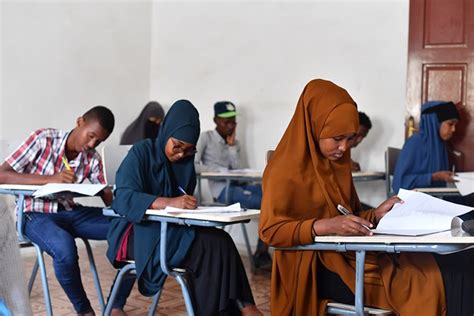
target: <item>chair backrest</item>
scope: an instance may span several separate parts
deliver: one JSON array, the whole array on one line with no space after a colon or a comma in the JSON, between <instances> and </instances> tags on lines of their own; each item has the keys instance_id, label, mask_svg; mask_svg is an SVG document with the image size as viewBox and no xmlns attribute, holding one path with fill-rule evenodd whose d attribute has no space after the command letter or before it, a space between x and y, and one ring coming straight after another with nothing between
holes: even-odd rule
<instances>
[{"instance_id":1,"label":"chair backrest","mask_svg":"<svg viewBox=\"0 0 474 316\"><path fill-rule=\"evenodd\" d=\"M104 168L104 172L106 183L109 185L115 185L115 178L116 172L120 165L123 159L124 159L132 145L104 145L102 148L102 157Z\"/></svg>"},{"instance_id":2,"label":"chair backrest","mask_svg":"<svg viewBox=\"0 0 474 316\"><path fill-rule=\"evenodd\" d=\"M267 165L270 160L275 150L268 150L266 153L265 159L266 163Z\"/></svg>"},{"instance_id":3,"label":"chair backrest","mask_svg":"<svg viewBox=\"0 0 474 316\"><path fill-rule=\"evenodd\" d=\"M387 198L393 195L392 188L392 181L395 169L395 168L401 149L398 148L388 147L385 153L385 160L386 184L386 188Z\"/></svg>"}]
</instances>

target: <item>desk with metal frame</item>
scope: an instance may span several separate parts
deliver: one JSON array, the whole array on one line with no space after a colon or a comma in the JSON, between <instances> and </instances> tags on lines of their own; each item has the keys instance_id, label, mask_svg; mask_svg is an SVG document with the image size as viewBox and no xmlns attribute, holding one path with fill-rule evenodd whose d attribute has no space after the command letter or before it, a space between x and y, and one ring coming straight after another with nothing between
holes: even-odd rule
<instances>
[{"instance_id":1,"label":"desk with metal frame","mask_svg":"<svg viewBox=\"0 0 474 316\"><path fill-rule=\"evenodd\" d=\"M16 219L16 229L19 241L22 243L31 243L34 247L38 258L42 260L37 259L28 284L28 290L31 291L37 271L40 270L44 295L44 299L47 313L48 316L52 316L52 307L49 292L49 286L48 286L46 270L44 263L43 251L39 247L39 246L32 242L23 234L25 221L24 206L25 197L31 197L42 185L29 185L7 184L0 184L0 194L17 196L16 206L17 204ZM103 311L105 305L101 287L94 260L92 255L92 251L90 246L86 239L84 239L85 246L87 251L95 286L97 291L99 303ZM74 196L80 196L82 195L74 194Z\"/></svg>"},{"instance_id":2,"label":"desk with metal frame","mask_svg":"<svg viewBox=\"0 0 474 316\"><path fill-rule=\"evenodd\" d=\"M342 309L332 310L331 312L348 315L364 315L364 305L363 301L364 285L364 270L365 256L367 251L374 251L391 253L410 252L428 252L441 254L465 250L474 247L474 236L471 236L459 229L416 237L410 236L379 235L367 236L318 236L315 243L308 245L284 248L276 248L276 250L291 251L299 250L308 251L328 251L347 252L351 251L356 252L355 312Z\"/></svg>"},{"instance_id":3,"label":"desk with metal frame","mask_svg":"<svg viewBox=\"0 0 474 316\"><path fill-rule=\"evenodd\" d=\"M185 303L187 314L191 316L195 315L192 303L192 299L186 284L180 273L169 268L166 255L167 249L167 230L168 224L174 224L188 226L215 227L219 227L241 223L246 223L259 217L260 210L246 210L241 212L229 213L172 213L174 214L166 213L162 210L146 210L144 221L155 221L161 223L160 254L160 265L163 272L167 275L175 277L181 287ZM103 213L107 216L119 216L111 209L104 209Z\"/></svg>"},{"instance_id":4,"label":"desk with metal frame","mask_svg":"<svg viewBox=\"0 0 474 316\"><path fill-rule=\"evenodd\" d=\"M213 180L222 180L226 181L226 201L228 201L228 189L230 185L231 181L252 182L261 182L263 175L263 171L242 172L232 171L227 171L225 172L205 172L197 173L197 194L199 202L203 201L202 200L202 194L201 181L202 179ZM385 172L359 171L361 172L353 172L352 175L354 182L370 181L385 180Z\"/></svg>"}]
</instances>

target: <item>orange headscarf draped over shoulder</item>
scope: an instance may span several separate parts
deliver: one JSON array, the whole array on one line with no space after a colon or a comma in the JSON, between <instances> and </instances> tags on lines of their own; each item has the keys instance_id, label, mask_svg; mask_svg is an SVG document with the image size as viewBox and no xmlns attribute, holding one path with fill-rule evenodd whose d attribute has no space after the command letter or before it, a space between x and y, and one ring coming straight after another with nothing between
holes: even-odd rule
<instances>
[{"instance_id":1,"label":"orange headscarf draped over shoulder","mask_svg":"<svg viewBox=\"0 0 474 316\"><path fill-rule=\"evenodd\" d=\"M359 123L356 105L346 90L328 81L322 80L313 80L306 85L299 100L294 114L264 173L263 184L264 194L262 204L262 209L271 209L273 216L293 218L299 218L301 221L289 223L282 221L275 225L268 224L267 212L263 212L261 217L262 237L267 240L272 240L272 245L279 246L289 246L305 244L312 242L312 224L316 218L329 218L338 215L337 204L341 204L352 210L359 210L360 206L358 200L352 198L355 192L352 182L350 159L350 150L346 151L341 159L334 161L326 159L321 153L318 143L320 139L333 137L357 132ZM287 233L275 235L276 230L284 229Z\"/></svg>"},{"instance_id":2,"label":"orange headscarf draped over shoulder","mask_svg":"<svg viewBox=\"0 0 474 316\"><path fill-rule=\"evenodd\" d=\"M312 225L316 220L340 216L336 208L337 204L343 204L356 215L374 222L374 210L362 211L352 180L350 157L350 150L346 151L341 158L335 161L323 157L318 144L321 139L356 133L359 124L356 104L344 89L328 81L314 80L307 84L300 97L294 114L263 175L263 195L259 228L259 235L264 242L272 246L286 247L313 243ZM419 316L444 315L446 311L443 282L434 258L429 254L415 254L403 253L397 256L395 265L392 257L384 253L368 253L365 260L364 291L364 304L393 310L399 315L415 315ZM327 300L318 298L317 267L320 263L335 274L354 292L355 286L355 262L353 254L328 251L295 251L275 250L273 260L271 298L271 310L273 315L324 315Z\"/></svg>"}]
</instances>

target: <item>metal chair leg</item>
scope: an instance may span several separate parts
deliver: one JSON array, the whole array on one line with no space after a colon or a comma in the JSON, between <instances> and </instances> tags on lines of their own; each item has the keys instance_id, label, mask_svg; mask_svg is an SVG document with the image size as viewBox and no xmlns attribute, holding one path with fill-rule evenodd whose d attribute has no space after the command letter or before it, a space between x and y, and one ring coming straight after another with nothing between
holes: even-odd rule
<instances>
[{"instance_id":1,"label":"metal chair leg","mask_svg":"<svg viewBox=\"0 0 474 316\"><path fill-rule=\"evenodd\" d=\"M37 274L39 267L38 258L36 258L35 263L30 276L28 283L28 294L31 295L32 287L33 289L34 284Z\"/></svg>"},{"instance_id":2,"label":"metal chair leg","mask_svg":"<svg viewBox=\"0 0 474 316\"><path fill-rule=\"evenodd\" d=\"M153 299L152 303L150 307L149 316L153 316L157 308L160 298L162 290L161 289L153 296Z\"/></svg>"},{"instance_id":3,"label":"metal chair leg","mask_svg":"<svg viewBox=\"0 0 474 316\"><path fill-rule=\"evenodd\" d=\"M93 276L95 288L96 288L98 300L102 311L104 311L105 305L103 294L100 283L100 280L97 271L94 259L92 250L90 244L87 239L82 239L85 245L89 261L90 269Z\"/></svg>"},{"instance_id":4,"label":"metal chair leg","mask_svg":"<svg viewBox=\"0 0 474 316\"><path fill-rule=\"evenodd\" d=\"M246 228L245 223L241 223L242 232L244 237L246 247L251 267L251 271L253 272L257 269L256 268L252 252L249 240L248 235Z\"/></svg>"},{"instance_id":5,"label":"metal chair leg","mask_svg":"<svg viewBox=\"0 0 474 316\"><path fill-rule=\"evenodd\" d=\"M42 278L42 284L44 297L45 305L47 313L48 316L53 316L49 289L46 270L44 261L43 252L38 245L37 245L33 243L34 246L37 254L37 259Z\"/></svg>"},{"instance_id":6,"label":"metal chair leg","mask_svg":"<svg viewBox=\"0 0 474 316\"><path fill-rule=\"evenodd\" d=\"M105 307L105 310L103 310L103 315L105 316L109 316L111 312L113 303L114 303L117 294L120 288L122 281L123 278L128 274L133 271L135 271L136 267L134 263L131 263L126 265L118 271L116 278L113 285L112 290L109 296L107 303Z\"/></svg>"},{"instance_id":7,"label":"metal chair leg","mask_svg":"<svg viewBox=\"0 0 474 316\"><path fill-rule=\"evenodd\" d=\"M194 310L193 303L189 287L189 285L185 277L180 273L175 273L174 276L178 282L180 284L184 299L187 313L188 316L193 316L195 315Z\"/></svg>"}]
</instances>

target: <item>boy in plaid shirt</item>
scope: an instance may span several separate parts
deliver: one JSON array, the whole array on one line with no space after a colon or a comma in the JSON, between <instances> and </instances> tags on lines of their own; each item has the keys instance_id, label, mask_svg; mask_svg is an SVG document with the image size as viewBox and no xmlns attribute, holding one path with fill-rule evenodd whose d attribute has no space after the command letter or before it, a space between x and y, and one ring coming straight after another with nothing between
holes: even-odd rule
<instances>
[{"instance_id":1,"label":"boy in plaid shirt","mask_svg":"<svg viewBox=\"0 0 474 316\"><path fill-rule=\"evenodd\" d=\"M34 131L5 161L0 167L0 183L17 184L81 183L86 179L93 183L105 184L101 159L95 148L109 137L114 127L114 116L108 108L101 106L96 106L77 119L76 127L70 132L49 128ZM73 198L53 200L30 198L25 198L25 234L29 239L52 257L56 277L79 315L95 315L83 287L80 275L77 250L75 243L75 237L105 241L109 226L109 221L102 213L102 209L98 207L87 207L74 203ZM124 315L122 308L133 284L133 280L123 284L119 298L112 315ZM101 196L106 205L111 205L112 193L110 189L105 189ZM66 167L63 158L69 162L70 168Z\"/></svg>"}]
</instances>

